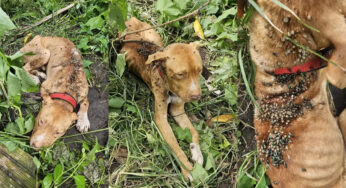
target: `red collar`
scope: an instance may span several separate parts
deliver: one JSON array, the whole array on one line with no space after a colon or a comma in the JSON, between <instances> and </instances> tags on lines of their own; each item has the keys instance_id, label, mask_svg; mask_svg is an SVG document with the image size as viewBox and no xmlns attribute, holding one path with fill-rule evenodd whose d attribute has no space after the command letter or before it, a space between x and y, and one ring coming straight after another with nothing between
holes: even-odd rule
<instances>
[{"instance_id":1,"label":"red collar","mask_svg":"<svg viewBox=\"0 0 346 188\"><path fill-rule=\"evenodd\" d=\"M160 66L157 67L158 71L158 72L162 79L163 77L164 79L164 76Z\"/></svg>"},{"instance_id":2,"label":"red collar","mask_svg":"<svg viewBox=\"0 0 346 188\"><path fill-rule=\"evenodd\" d=\"M74 110L76 109L77 103L76 101L71 95L63 93L54 93L50 94L50 97L53 99L60 99L65 101L71 104L72 105Z\"/></svg>"},{"instance_id":3,"label":"red collar","mask_svg":"<svg viewBox=\"0 0 346 188\"><path fill-rule=\"evenodd\" d=\"M316 57L316 58L311 59L306 62L302 65L297 65L292 67L286 68L278 68L274 70L274 74L277 75L292 74L296 74L304 72L307 72L320 69L327 66L327 62L320 58Z\"/></svg>"}]
</instances>

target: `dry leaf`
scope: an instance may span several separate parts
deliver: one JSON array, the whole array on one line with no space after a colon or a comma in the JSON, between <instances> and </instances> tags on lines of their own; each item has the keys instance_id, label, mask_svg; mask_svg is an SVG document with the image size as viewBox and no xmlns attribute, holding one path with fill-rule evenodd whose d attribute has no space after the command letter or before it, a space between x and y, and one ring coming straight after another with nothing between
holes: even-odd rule
<instances>
[{"instance_id":1,"label":"dry leaf","mask_svg":"<svg viewBox=\"0 0 346 188\"><path fill-rule=\"evenodd\" d=\"M225 123L230 121L233 120L234 117L232 115L228 114L223 114L225 115L220 115L212 118L211 121L214 122L218 122Z\"/></svg>"},{"instance_id":2,"label":"dry leaf","mask_svg":"<svg viewBox=\"0 0 346 188\"><path fill-rule=\"evenodd\" d=\"M200 38L204 40L205 39L204 35L203 30L199 21L198 17L196 15L196 18L194 22L194 30L196 35Z\"/></svg>"},{"instance_id":3,"label":"dry leaf","mask_svg":"<svg viewBox=\"0 0 346 188\"><path fill-rule=\"evenodd\" d=\"M26 35L24 39L24 44L26 44L28 40L32 35L32 33L30 33Z\"/></svg>"}]
</instances>

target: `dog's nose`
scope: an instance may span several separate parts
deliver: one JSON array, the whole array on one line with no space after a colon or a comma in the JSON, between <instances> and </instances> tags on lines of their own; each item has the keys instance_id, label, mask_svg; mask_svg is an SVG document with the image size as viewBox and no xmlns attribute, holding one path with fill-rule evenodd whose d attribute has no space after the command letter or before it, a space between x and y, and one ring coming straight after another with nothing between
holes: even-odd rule
<instances>
[{"instance_id":1,"label":"dog's nose","mask_svg":"<svg viewBox=\"0 0 346 188\"><path fill-rule=\"evenodd\" d=\"M197 100L200 99L201 95L191 95L191 99L193 100Z\"/></svg>"},{"instance_id":2,"label":"dog's nose","mask_svg":"<svg viewBox=\"0 0 346 188\"><path fill-rule=\"evenodd\" d=\"M35 142L31 141L30 144L31 147L36 148L37 148L37 146Z\"/></svg>"}]
</instances>

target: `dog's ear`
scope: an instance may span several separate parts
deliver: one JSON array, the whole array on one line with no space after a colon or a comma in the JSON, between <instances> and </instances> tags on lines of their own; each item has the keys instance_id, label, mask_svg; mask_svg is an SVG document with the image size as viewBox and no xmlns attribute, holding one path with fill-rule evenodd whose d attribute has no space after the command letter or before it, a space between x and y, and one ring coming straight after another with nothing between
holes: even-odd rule
<instances>
[{"instance_id":1,"label":"dog's ear","mask_svg":"<svg viewBox=\"0 0 346 188\"><path fill-rule=\"evenodd\" d=\"M33 65L36 66L41 66L47 63L50 57L50 51L43 46L42 41L42 37L38 35L28 43L22 48L21 47L20 52L24 53L28 53L31 52L35 55L26 55L24 56L24 60L26 64L28 63Z\"/></svg>"},{"instance_id":2,"label":"dog's ear","mask_svg":"<svg viewBox=\"0 0 346 188\"><path fill-rule=\"evenodd\" d=\"M158 60L163 60L163 61L168 59L168 56L166 52L164 51L159 51L161 52L157 52L149 56L148 57L147 61L145 63L146 65Z\"/></svg>"}]
</instances>

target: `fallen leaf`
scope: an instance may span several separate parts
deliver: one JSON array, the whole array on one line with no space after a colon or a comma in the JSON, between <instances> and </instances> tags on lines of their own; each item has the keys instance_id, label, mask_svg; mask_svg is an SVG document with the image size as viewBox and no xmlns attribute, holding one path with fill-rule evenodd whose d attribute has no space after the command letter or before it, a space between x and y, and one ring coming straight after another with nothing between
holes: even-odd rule
<instances>
[{"instance_id":1,"label":"fallen leaf","mask_svg":"<svg viewBox=\"0 0 346 188\"><path fill-rule=\"evenodd\" d=\"M32 33L30 33L26 35L24 39L24 44L26 44L28 40L32 35Z\"/></svg>"},{"instance_id":2,"label":"fallen leaf","mask_svg":"<svg viewBox=\"0 0 346 188\"><path fill-rule=\"evenodd\" d=\"M218 122L225 123L230 121L233 120L234 117L232 115L228 114L223 114L225 115L220 115L212 118L211 121L214 122Z\"/></svg>"},{"instance_id":3,"label":"fallen leaf","mask_svg":"<svg viewBox=\"0 0 346 188\"><path fill-rule=\"evenodd\" d=\"M200 38L204 40L205 39L204 35L203 30L199 21L198 17L196 15L196 18L194 22L194 30L196 35Z\"/></svg>"}]
</instances>

